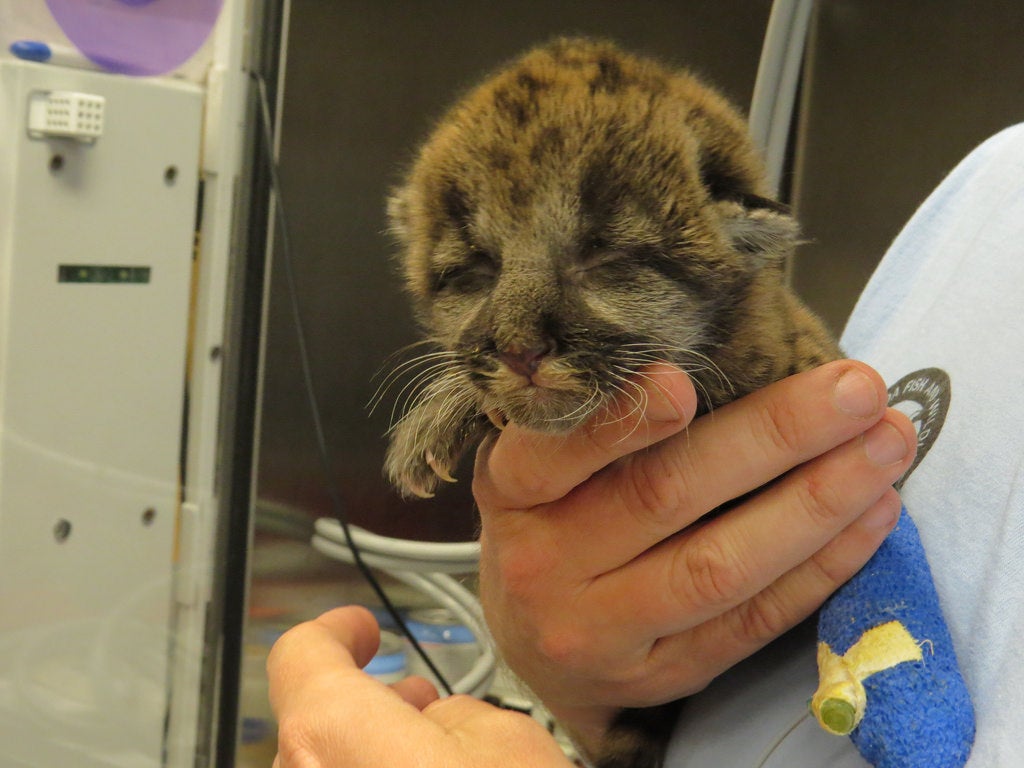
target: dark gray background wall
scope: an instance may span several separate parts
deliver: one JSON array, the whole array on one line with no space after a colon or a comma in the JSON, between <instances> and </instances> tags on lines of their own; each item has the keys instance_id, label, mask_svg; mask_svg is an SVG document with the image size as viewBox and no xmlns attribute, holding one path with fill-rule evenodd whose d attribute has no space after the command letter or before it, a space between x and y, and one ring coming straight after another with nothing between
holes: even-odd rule
<instances>
[{"instance_id":1,"label":"dark gray background wall","mask_svg":"<svg viewBox=\"0 0 1024 768\"><path fill-rule=\"evenodd\" d=\"M794 272L795 288L839 330L880 256L921 201L969 150L1000 129L1024 119L1024 2L1010 0L822 0L810 43L803 94L804 102L796 154L795 203L810 242L800 250Z\"/></svg>"},{"instance_id":2,"label":"dark gray background wall","mask_svg":"<svg viewBox=\"0 0 1024 768\"><path fill-rule=\"evenodd\" d=\"M383 216L386 191L444 106L482 74L523 49L558 33L595 33L699 71L745 108L749 102L770 4L769 0L562 1L487 3L451 0L293 0L283 115L282 175L304 316L311 332L310 351L337 478L355 521L384 533L435 538L464 535L473 527L468 473L452 491L431 502L401 503L380 478L389 407L368 417L366 407L388 355L416 338L391 263ZM1024 119L1024 5L1014 0L824 0L818 10L802 92L803 110L795 140L795 170L788 180L810 244L801 249L793 269L796 287L838 330L881 253L922 198L969 148L1002 126ZM328 511L300 383L294 341L279 279L272 284L259 472L259 495L323 513Z\"/></svg>"}]
</instances>

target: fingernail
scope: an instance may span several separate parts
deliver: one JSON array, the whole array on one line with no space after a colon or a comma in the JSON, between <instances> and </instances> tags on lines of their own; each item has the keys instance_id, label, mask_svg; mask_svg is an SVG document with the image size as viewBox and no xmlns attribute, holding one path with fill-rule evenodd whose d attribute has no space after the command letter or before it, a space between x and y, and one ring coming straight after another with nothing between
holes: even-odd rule
<instances>
[{"instance_id":1,"label":"fingernail","mask_svg":"<svg viewBox=\"0 0 1024 768\"><path fill-rule=\"evenodd\" d=\"M670 394L655 385L652 389L644 415L647 420L653 422L670 422L679 421L683 416L680 406Z\"/></svg>"},{"instance_id":2,"label":"fingernail","mask_svg":"<svg viewBox=\"0 0 1024 768\"><path fill-rule=\"evenodd\" d=\"M673 393L671 389L664 388L657 379L660 375L666 377L664 384L669 387L672 376L682 376L678 369L664 364L651 366L645 371L647 381L644 386L649 392L648 400L644 413L645 419L651 422L676 422L682 420L686 414L685 406Z\"/></svg>"},{"instance_id":3,"label":"fingernail","mask_svg":"<svg viewBox=\"0 0 1024 768\"><path fill-rule=\"evenodd\" d=\"M896 522L902 510L898 498L894 500L887 495L877 502L862 515L861 520L866 527L876 529L890 529Z\"/></svg>"},{"instance_id":4,"label":"fingernail","mask_svg":"<svg viewBox=\"0 0 1024 768\"><path fill-rule=\"evenodd\" d=\"M867 375L855 368L847 371L836 383L834 391L835 404L839 410L851 416L861 418L873 415L877 412L880 406L879 397L875 384Z\"/></svg>"},{"instance_id":5,"label":"fingernail","mask_svg":"<svg viewBox=\"0 0 1024 768\"><path fill-rule=\"evenodd\" d=\"M870 460L880 466L888 466L898 462L905 458L909 451L909 447L900 431L887 422L880 422L863 435L863 443L866 454Z\"/></svg>"}]
</instances>

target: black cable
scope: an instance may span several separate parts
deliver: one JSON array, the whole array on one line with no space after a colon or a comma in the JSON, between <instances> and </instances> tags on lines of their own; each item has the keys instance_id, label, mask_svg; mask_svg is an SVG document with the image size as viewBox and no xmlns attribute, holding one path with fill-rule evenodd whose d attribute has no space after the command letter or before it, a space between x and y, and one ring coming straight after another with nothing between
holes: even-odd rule
<instances>
[{"instance_id":1,"label":"black cable","mask_svg":"<svg viewBox=\"0 0 1024 768\"><path fill-rule=\"evenodd\" d=\"M259 73L250 70L249 74L255 81L258 89L264 142L266 146L266 157L272 190L275 196L275 208L279 232L281 255L298 350L303 383L326 485L335 517L341 528L356 565L400 630L409 640L413 648L449 696L453 693L451 686L419 643L369 567L365 563L353 538L340 494L331 471L332 464L324 433L320 410L313 383L304 325L302 321L294 277L291 248L277 163L274 154L273 130L265 80Z\"/></svg>"}]
</instances>

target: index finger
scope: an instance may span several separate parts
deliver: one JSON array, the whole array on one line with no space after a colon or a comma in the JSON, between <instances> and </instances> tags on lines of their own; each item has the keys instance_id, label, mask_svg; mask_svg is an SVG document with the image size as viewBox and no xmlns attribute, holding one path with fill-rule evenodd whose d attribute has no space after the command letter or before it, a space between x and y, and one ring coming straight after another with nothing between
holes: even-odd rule
<instances>
[{"instance_id":1,"label":"index finger","mask_svg":"<svg viewBox=\"0 0 1024 768\"><path fill-rule=\"evenodd\" d=\"M358 672L373 656L379 644L379 629L371 613L360 606L346 606L331 610L316 619L299 624L286 632L273 646L268 657L267 667L272 707L278 715L289 707L291 694L304 694L308 681Z\"/></svg>"},{"instance_id":2,"label":"index finger","mask_svg":"<svg viewBox=\"0 0 1024 768\"><path fill-rule=\"evenodd\" d=\"M526 509L560 499L596 472L620 458L678 433L690 423L697 409L696 392L688 376L675 367L663 364L644 368L632 383L633 389L625 391L608 409L580 428L568 434L546 434L523 429L512 423L495 439L486 441L478 451L474 472L473 491L480 505L498 509Z\"/></svg>"}]
</instances>

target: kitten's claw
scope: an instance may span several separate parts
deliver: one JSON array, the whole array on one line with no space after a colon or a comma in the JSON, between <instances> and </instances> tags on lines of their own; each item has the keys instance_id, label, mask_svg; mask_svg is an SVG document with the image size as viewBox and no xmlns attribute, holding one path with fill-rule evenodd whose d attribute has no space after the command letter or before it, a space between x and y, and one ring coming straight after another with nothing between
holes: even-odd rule
<instances>
[{"instance_id":1,"label":"kitten's claw","mask_svg":"<svg viewBox=\"0 0 1024 768\"><path fill-rule=\"evenodd\" d=\"M428 450L425 455L425 459L427 464L440 479L446 482L453 483L457 482L456 478L452 477L448 469L438 461L431 451Z\"/></svg>"},{"instance_id":2,"label":"kitten's claw","mask_svg":"<svg viewBox=\"0 0 1024 768\"><path fill-rule=\"evenodd\" d=\"M421 499L428 499L432 498L436 495L432 492L427 491L417 486L406 485L405 490Z\"/></svg>"},{"instance_id":3,"label":"kitten's claw","mask_svg":"<svg viewBox=\"0 0 1024 768\"><path fill-rule=\"evenodd\" d=\"M486 415L492 424L500 431L504 429L507 424L507 421L501 411L496 409L493 409L486 411Z\"/></svg>"}]
</instances>

